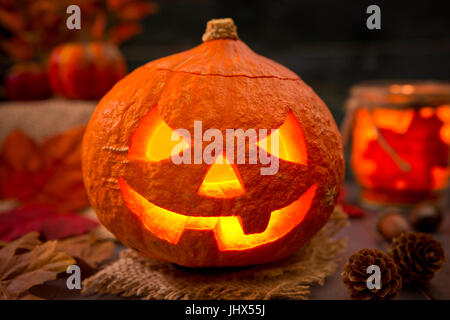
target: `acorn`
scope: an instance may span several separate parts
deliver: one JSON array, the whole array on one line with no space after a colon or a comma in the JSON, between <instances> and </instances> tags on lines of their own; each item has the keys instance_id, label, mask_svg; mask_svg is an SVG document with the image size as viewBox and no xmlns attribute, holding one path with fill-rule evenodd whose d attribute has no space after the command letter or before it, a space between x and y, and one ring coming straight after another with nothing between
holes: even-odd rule
<instances>
[{"instance_id":1,"label":"acorn","mask_svg":"<svg viewBox=\"0 0 450 320\"><path fill-rule=\"evenodd\" d=\"M429 202L423 202L415 206L411 211L409 215L409 221L412 227L417 231L429 233L434 232L439 226L443 218L443 213L441 208L437 205L433 203Z\"/></svg>"},{"instance_id":2,"label":"acorn","mask_svg":"<svg viewBox=\"0 0 450 320\"><path fill-rule=\"evenodd\" d=\"M402 212L397 209L393 208L389 208L382 212L378 221L377 226L378 231L386 240L390 240L404 232L410 231L411 229L409 224L405 217L403 216Z\"/></svg>"}]
</instances>

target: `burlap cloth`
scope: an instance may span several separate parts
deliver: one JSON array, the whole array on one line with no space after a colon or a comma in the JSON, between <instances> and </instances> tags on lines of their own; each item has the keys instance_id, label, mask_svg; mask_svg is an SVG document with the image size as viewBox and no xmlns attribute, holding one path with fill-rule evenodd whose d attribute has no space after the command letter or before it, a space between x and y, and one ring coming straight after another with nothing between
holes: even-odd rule
<instances>
[{"instance_id":1,"label":"burlap cloth","mask_svg":"<svg viewBox=\"0 0 450 320\"><path fill-rule=\"evenodd\" d=\"M87 124L93 111L97 103L96 101L69 100L58 98L36 101L10 101L0 103L0 144L14 129L20 129L37 141L40 142L44 139L76 127Z\"/></svg>"},{"instance_id":2,"label":"burlap cloth","mask_svg":"<svg viewBox=\"0 0 450 320\"><path fill-rule=\"evenodd\" d=\"M129 249L122 251L118 260L107 266L102 270L83 281L83 293L89 292L114 294L126 297L136 297L140 299L238 299L307 299L309 295L311 286L317 284L322 285L327 277L335 271L339 263L341 255L346 247L346 239L334 237L348 222L347 216L338 206L327 223L310 241L306 246L288 258L281 261L269 264L244 268L208 269L195 269L185 268L143 257Z\"/></svg>"}]
</instances>

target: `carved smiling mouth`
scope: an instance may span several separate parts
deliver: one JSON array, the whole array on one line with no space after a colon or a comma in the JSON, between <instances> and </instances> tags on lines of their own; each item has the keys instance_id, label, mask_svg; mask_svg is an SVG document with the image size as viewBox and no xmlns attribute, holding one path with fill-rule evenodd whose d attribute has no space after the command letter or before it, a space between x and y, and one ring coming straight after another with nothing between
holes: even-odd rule
<instances>
[{"instance_id":1,"label":"carved smiling mouth","mask_svg":"<svg viewBox=\"0 0 450 320\"><path fill-rule=\"evenodd\" d=\"M317 190L317 183L313 184L300 198L283 208L271 212L271 217L266 229L262 233L244 234L239 216L222 216L212 217L188 216L167 210L152 203L143 197L127 184L124 180L119 178L119 185L125 202L127 206L142 222L145 228L159 238L164 240L172 244L177 244L180 238L185 230L213 231L218 247L220 251L235 250L247 250L265 244L273 242L285 235L301 223L309 210Z\"/></svg>"}]
</instances>

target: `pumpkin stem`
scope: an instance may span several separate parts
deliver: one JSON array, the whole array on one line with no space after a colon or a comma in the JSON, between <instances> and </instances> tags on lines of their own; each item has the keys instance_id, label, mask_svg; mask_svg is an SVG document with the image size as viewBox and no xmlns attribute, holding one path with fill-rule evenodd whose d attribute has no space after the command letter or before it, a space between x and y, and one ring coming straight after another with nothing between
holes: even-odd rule
<instances>
[{"instance_id":1,"label":"pumpkin stem","mask_svg":"<svg viewBox=\"0 0 450 320\"><path fill-rule=\"evenodd\" d=\"M208 21L207 25L206 30L202 37L202 41L205 42L212 40L221 39L233 39L238 40L239 38L237 32L237 28L232 18L224 18L222 19L213 19Z\"/></svg>"}]
</instances>

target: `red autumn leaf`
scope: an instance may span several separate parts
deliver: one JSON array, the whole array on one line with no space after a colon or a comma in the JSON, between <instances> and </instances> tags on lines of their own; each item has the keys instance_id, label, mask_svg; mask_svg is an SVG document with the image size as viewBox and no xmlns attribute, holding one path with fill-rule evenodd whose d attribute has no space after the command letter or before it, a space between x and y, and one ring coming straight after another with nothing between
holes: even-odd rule
<instances>
[{"instance_id":1,"label":"red autumn leaf","mask_svg":"<svg viewBox=\"0 0 450 320\"><path fill-rule=\"evenodd\" d=\"M343 203L341 205L344 212L346 212L349 217L354 218L359 218L364 217L366 213L365 212L361 207L354 205Z\"/></svg>"},{"instance_id":2,"label":"red autumn leaf","mask_svg":"<svg viewBox=\"0 0 450 320\"><path fill-rule=\"evenodd\" d=\"M141 32L142 29L140 25L136 23L126 22L127 23L122 23L112 28L110 32L110 40L115 44L119 44L127 40L133 36Z\"/></svg>"},{"instance_id":3,"label":"red autumn leaf","mask_svg":"<svg viewBox=\"0 0 450 320\"><path fill-rule=\"evenodd\" d=\"M88 206L89 202L84 188L81 169L81 142L85 127L80 127L50 138L38 145L23 132L15 131L6 138L0 153L0 199L15 199L24 204L43 204L51 206L61 211L81 209Z\"/></svg>"},{"instance_id":4,"label":"red autumn leaf","mask_svg":"<svg viewBox=\"0 0 450 320\"><path fill-rule=\"evenodd\" d=\"M30 232L39 232L48 240L62 239L71 236L80 235L89 232L99 224L92 220L73 213L57 213L54 208L40 205L32 205L14 209L4 213L0 214L0 240L5 241L11 241L21 236Z\"/></svg>"},{"instance_id":5,"label":"red autumn leaf","mask_svg":"<svg viewBox=\"0 0 450 320\"><path fill-rule=\"evenodd\" d=\"M29 200L28 203L39 203L53 206L61 211L70 210L74 210L86 207L88 203L88 200L82 178L81 167L71 169L64 166L60 166L55 169L42 187L41 192L36 193L34 197Z\"/></svg>"},{"instance_id":6,"label":"red autumn leaf","mask_svg":"<svg viewBox=\"0 0 450 320\"><path fill-rule=\"evenodd\" d=\"M14 199L26 203L31 199L32 199L38 194L45 182L51 174L49 170L45 170L41 172L28 172L24 171L18 172L13 172L9 171L4 167L0 167L0 174L1 181L0 190L0 199Z\"/></svg>"}]
</instances>

